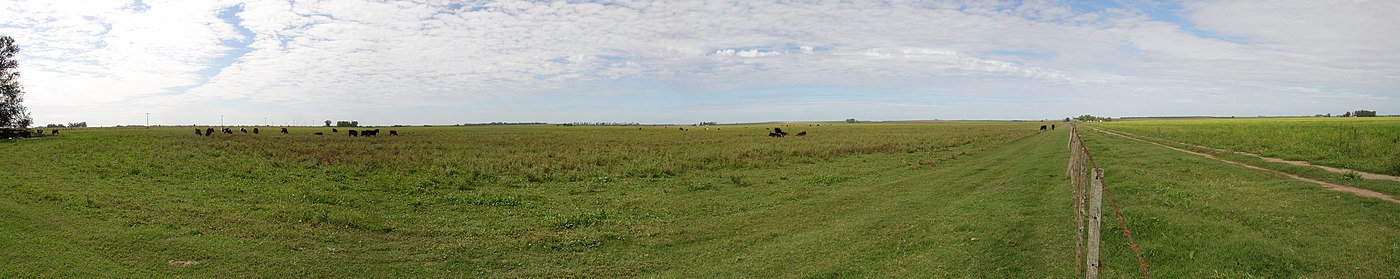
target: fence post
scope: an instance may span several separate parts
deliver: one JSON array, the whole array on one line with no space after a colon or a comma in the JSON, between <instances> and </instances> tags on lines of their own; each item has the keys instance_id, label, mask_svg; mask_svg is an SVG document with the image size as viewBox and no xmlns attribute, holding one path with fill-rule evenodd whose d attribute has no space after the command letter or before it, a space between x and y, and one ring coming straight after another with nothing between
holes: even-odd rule
<instances>
[{"instance_id":1,"label":"fence post","mask_svg":"<svg viewBox=\"0 0 1400 279\"><path fill-rule=\"evenodd\" d=\"M1100 168L1094 168L1089 194L1088 233L1086 263L1086 278L1093 279L1098 278L1098 274L1100 266L1099 257L1101 212L1102 208L1103 178L1104 171Z\"/></svg>"}]
</instances>

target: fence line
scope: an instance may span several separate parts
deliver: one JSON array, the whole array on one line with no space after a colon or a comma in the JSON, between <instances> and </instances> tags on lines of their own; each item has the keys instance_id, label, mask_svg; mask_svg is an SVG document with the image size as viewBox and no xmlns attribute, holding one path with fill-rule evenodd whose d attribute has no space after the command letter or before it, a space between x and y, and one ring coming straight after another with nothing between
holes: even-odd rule
<instances>
[{"instance_id":1,"label":"fence line","mask_svg":"<svg viewBox=\"0 0 1400 279\"><path fill-rule=\"evenodd\" d=\"M1139 247L1133 239L1120 209L1104 181L1104 170L1097 165L1088 149L1084 146L1077 130L1077 125L1071 122L1068 146L1071 151L1067 170L1074 193L1076 232L1076 264L1075 273L1080 275L1081 269L1086 278L1094 279L1098 277L1101 266L1099 258L1099 250L1101 242L1100 228L1102 213L1102 198L1107 197L1127 241L1137 258L1140 269L1146 278L1151 278L1148 267Z\"/></svg>"}]
</instances>

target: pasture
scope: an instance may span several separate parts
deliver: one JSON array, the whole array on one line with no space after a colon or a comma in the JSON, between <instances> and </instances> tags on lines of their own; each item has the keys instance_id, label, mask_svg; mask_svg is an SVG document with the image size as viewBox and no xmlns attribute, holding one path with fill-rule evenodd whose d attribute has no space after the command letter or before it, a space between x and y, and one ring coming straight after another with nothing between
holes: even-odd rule
<instances>
[{"instance_id":1,"label":"pasture","mask_svg":"<svg viewBox=\"0 0 1400 279\"><path fill-rule=\"evenodd\" d=\"M1268 157L1305 161L1317 164L1380 174L1400 175L1400 117L1371 117L1367 118L1259 118L1125 121L1097 123L1093 125L1145 136L1198 145L1253 153Z\"/></svg>"},{"instance_id":2,"label":"pasture","mask_svg":"<svg viewBox=\"0 0 1400 279\"><path fill-rule=\"evenodd\" d=\"M288 134L194 136L188 128L71 129L56 137L0 142L5 171L0 174L0 277L562 277L1073 277L1074 251L1071 193L1065 173L1067 131L1039 131L1040 122L906 124L791 124L782 130L805 137L769 137L765 126L669 127L568 127L548 126L395 128L402 136L355 137L328 135L330 128L292 127ZM1400 206L1329 191L1308 184L1107 135L1084 132L1086 144L1107 170L1110 186L1158 277L1393 277L1400 274ZM1104 272L1110 277L1135 277L1136 264L1110 215L1104 223ZM199 262L189 266L171 265L171 260Z\"/></svg>"}]
</instances>

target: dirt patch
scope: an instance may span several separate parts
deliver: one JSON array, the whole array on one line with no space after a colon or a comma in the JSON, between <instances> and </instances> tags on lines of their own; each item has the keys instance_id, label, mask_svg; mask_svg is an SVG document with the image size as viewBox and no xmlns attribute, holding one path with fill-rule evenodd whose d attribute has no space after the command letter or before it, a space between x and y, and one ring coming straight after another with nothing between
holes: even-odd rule
<instances>
[{"instance_id":1,"label":"dirt patch","mask_svg":"<svg viewBox=\"0 0 1400 279\"><path fill-rule=\"evenodd\" d=\"M1201 153L1178 148L1114 132L1094 128L1094 130L1103 133L1160 146L1182 152L1196 155L1219 161L1252 169L1280 174L1296 180L1307 182L1319 185L1326 189L1355 194L1359 196L1386 200L1400 205L1400 201L1386 194L1369 190L1348 186L1340 185L1303 177L1287 173L1280 172L1242 163L1219 158L1209 154ZM1312 166L1312 165L1302 162L1306 166ZM1218 150L1220 149L1207 148L1207 149Z\"/></svg>"},{"instance_id":2,"label":"dirt patch","mask_svg":"<svg viewBox=\"0 0 1400 279\"><path fill-rule=\"evenodd\" d=\"M183 267L195 265L199 263L198 261L188 260L170 260L167 262L169 265Z\"/></svg>"}]
</instances>

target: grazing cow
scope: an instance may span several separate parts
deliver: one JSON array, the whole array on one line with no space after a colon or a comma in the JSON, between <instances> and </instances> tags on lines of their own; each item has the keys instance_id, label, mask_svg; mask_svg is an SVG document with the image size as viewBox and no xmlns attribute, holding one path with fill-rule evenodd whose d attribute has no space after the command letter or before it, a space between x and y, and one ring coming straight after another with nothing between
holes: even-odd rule
<instances>
[{"instance_id":1,"label":"grazing cow","mask_svg":"<svg viewBox=\"0 0 1400 279\"><path fill-rule=\"evenodd\" d=\"M348 135L353 137L358 136L358 132L355 130L348 130Z\"/></svg>"},{"instance_id":2,"label":"grazing cow","mask_svg":"<svg viewBox=\"0 0 1400 279\"><path fill-rule=\"evenodd\" d=\"M197 128L194 129L196 135L198 136L203 135L201 130Z\"/></svg>"},{"instance_id":3,"label":"grazing cow","mask_svg":"<svg viewBox=\"0 0 1400 279\"><path fill-rule=\"evenodd\" d=\"M397 131L395 130L390 130L389 133L389 135L393 136L397 136L399 135Z\"/></svg>"},{"instance_id":4,"label":"grazing cow","mask_svg":"<svg viewBox=\"0 0 1400 279\"><path fill-rule=\"evenodd\" d=\"M254 128L252 131L253 134L259 134L259 132L260 132L258 128Z\"/></svg>"},{"instance_id":5,"label":"grazing cow","mask_svg":"<svg viewBox=\"0 0 1400 279\"><path fill-rule=\"evenodd\" d=\"M805 136L807 133L804 131L802 131L798 133L794 136Z\"/></svg>"},{"instance_id":6,"label":"grazing cow","mask_svg":"<svg viewBox=\"0 0 1400 279\"><path fill-rule=\"evenodd\" d=\"M1046 125L1042 125L1041 127L1040 125L1040 130L1043 131L1044 131L1048 128L1047 127Z\"/></svg>"},{"instance_id":7,"label":"grazing cow","mask_svg":"<svg viewBox=\"0 0 1400 279\"><path fill-rule=\"evenodd\" d=\"M41 136L44 135L44 130L40 129L37 129L36 132L36 134Z\"/></svg>"},{"instance_id":8,"label":"grazing cow","mask_svg":"<svg viewBox=\"0 0 1400 279\"><path fill-rule=\"evenodd\" d=\"M211 127L205 130L204 136L211 136L214 131L215 130Z\"/></svg>"},{"instance_id":9,"label":"grazing cow","mask_svg":"<svg viewBox=\"0 0 1400 279\"><path fill-rule=\"evenodd\" d=\"M323 133L321 132L315 132L314 135L323 135Z\"/></svg>"},{"instance_id":10,"label":"grazing cow","mask_svg":"<svg viewBox=\"0 0 1400 279\"><path fill-rule=\"evenodd\" d=\"M775 128L773 129L774 133L777 133L781 135L781 136L785 136L789 134L788 133L781 130L781 128Z\"/></svg>"},{"instance_id":11,"label":"grazing cow","mask_svg":"<svg viewBox=\"0 0 1400 279\"><path fill-rule=\"evenodd\" d=\"M284 127L280 129L280 133L284 134L288 134L288 129Z\"/></svg>"},{"instance_id":12,"label":"grazing cow","mask_svg":"<svg viewBox=\"0 0 1400 279\"><path fill-rule=\"evenodd\" d=\"M334 128L332 130L333 133L338 133L338 130Z\"/></svg>"},{"instance_id":13,"label":"grazing cow","mask_svg":"<svg viewBox=\"0 0 1400 279\"><path fill-rule=\"evenodd\" d=\"M57 135L59 134L59 130L57 129L55 129L51 131L51 135Z\"/></svg>"},{"instance_id":14,"label":"grazing cow","mask_svg":"<svg viewBox=\"0 0 1400 279\"><path fill-rule=\"evenodd\" d=\"M1055 126L1056 128L1055 124L1051 124L1050 126L1050 130L1055 130Z\"/></svg>"},{"instance_id":15,"label":"grazing cow","mask_svg":"<svg viewBox=\"0 0 1400 279\"><path fill-rule=\"evenodd\" d=\"M249 131L245 128L240 128L240 132L247 134L248 132Z\"/></svg>"},{"instance_id":16,"label":"grazing cow","mask_svg":"<svg viewBox=\"0 0 1400 279\"><path fill-rule=\"evenodd\" d=\"M223 128L222 131L223 133L228 134L233 134L233 131L229 128Z\"/></svg>"},{"instance_id":17,"label":"grazing cow","mask_svg":"<svg viewBox=\"0 0 1400 279\"><path fill-rule=\"evenodd\" d=\"M767 135L771 137L783 137L784 135L780 133L775 132L771 132Z\"/></svg>"}]
</instances>

